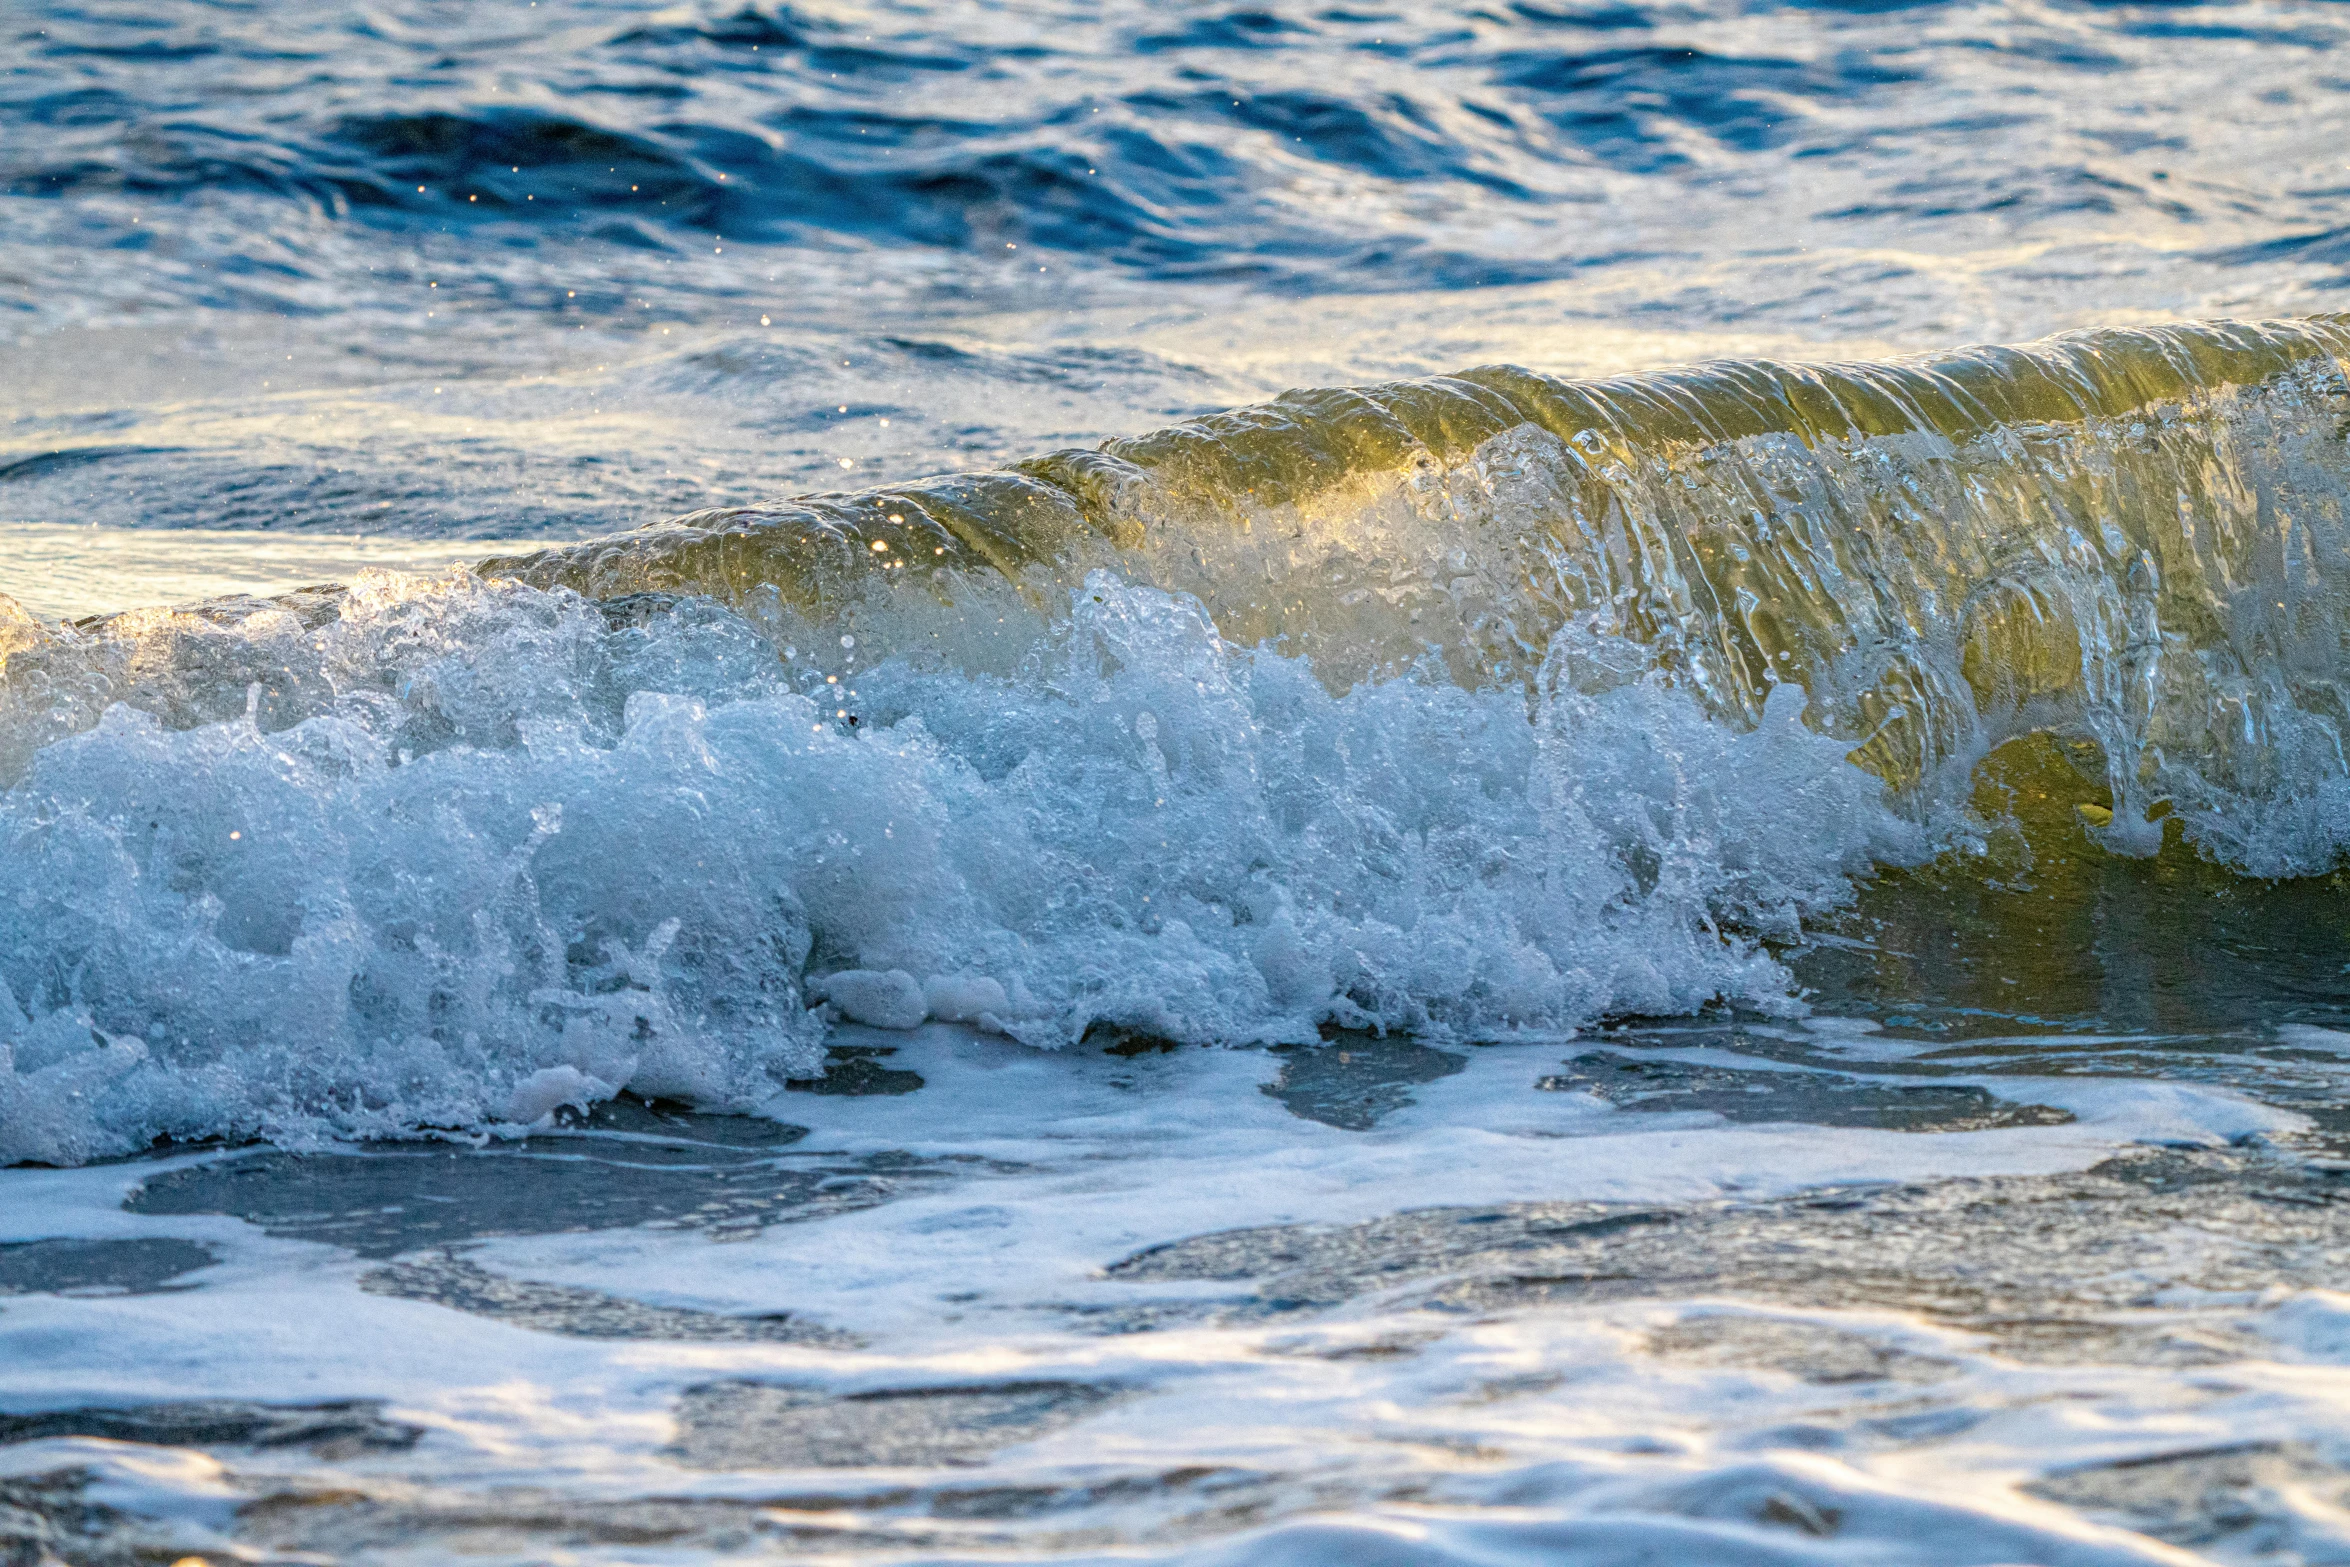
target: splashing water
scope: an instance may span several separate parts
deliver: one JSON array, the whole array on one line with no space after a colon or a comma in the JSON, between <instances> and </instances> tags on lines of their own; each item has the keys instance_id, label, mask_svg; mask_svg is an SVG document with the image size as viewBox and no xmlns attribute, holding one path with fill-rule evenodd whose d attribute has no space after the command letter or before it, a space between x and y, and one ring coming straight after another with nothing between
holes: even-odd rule
<instances>
[{"instance_id":1,"label":"splashing water","mask_svg":"<svg viewBox=\"0 0 2350 1567\"><path fill-rule=\"evenodd\" d=\"M53 623L8 606L0 644L0 1159L73 1166L172 1140L264 1138L301 1154L200 1155L131 1184L137 1223L212 1215L397 1257L333 1299L380 1330L437 1306L499 1336L496 1368L395 1383L426 1403L512 1370L511 1336L674 1338L868 1379L866 1334L1034 1367L1020 1382L847 1388L627 1373L670 1407L578 1450L610 1490L666 1494L675 1472L989 1463L1010 1474L1129 1468L1196 1476L1201 1453L1282 1451L1298 1475L1251 1482L1275 1523L1227 1548L1350 1562L1391 1523L1383 1498L1440 1495L1475 1519L1429 1541L1613 1535L1711 1548L1745 1561L1760 1528L1868 1543L1907 1528L1839 1467L1629 1459L1622 1484L1520 1468L1429 1492L1421 1468L1313 1461L1211 1398L1230 1440L1119 1411L1186 1356L1224 1357L1236 1389L1297 1358L1398 1363L1361 1392L1459 1443L1560 1443L1542 1379L1484 1373L1477 1342L1415 1356L1465 1309L1500 1354L1602 1366L1632 1353L1573 1311L1677 1312L1642 1352L1952 1383L1987 1410L2012 1371L1869 1340L1853 1300L1923 1310L1916 1332L2014 1333L1981 1299L2044 1300L2033 1331L2146 1356L2142 1277L2076 1302L2105 1259L2211 1206L2144 1194L2210 1182L2235 1250L2165 1265L2197 1292L2329 1276L2330 1177L2231 1151L2310 1136L2337 1113L2339 1032L2295 1022L2257 1048L2180 1053L2165 1039L1934 1042L1932 1031L2001 1020L2080 989L2079 936L2130 865L2181 885L2182 844L2252 873L2328 869L2341 858L2342 328L2326 321L2096 334L1916 363L1810 368L1748 363L1591 384L1502 370L1285 399L989 474L728 511L455 571ZM31 1275L154 1290L210 1253L178 1236L41 1240L0 1255ZM313 1543L352 1507L411 1545L481 1505L398 1469L404 1492L240 1514L240 1533ZM1986 1501L1930 1514L1961 1560L2067 1556L2079 1524L2017 1531ZM185 1330L126 1314L102 1353L166 1363L249 1298L204 1289ZM1123 1480L1065 1500L1122 1541L1193 1482ZM185 1434L196 1416L170 1406L32 1416L25 1432ZM601 1293L613 1268L791 1311L752 1317ZM1600 1021L1691 1014L1687 1037L1614 1032L1528 1084L1524 1058ZM1400 1314L1395 1336L1323 1345L1264 1325L1297 1312ZM204 1405L201 1420L336 1420L390 1451L418 1429L359 1414ZM1725 1288L1827 1319L1721 1328L1686 1299ZM552 1442L545 1420L442 1413L437 1442ZM2259 944L2339 894L2307 887L2241 902ZM641 1229L549 1251L484 1236L687 1224L755 1247ZM2110 1509L2143 1490L2092 1468L2037 1493ZM976 1500L859 1500L915 1534ZM503 1155L388 1154L350 1139L493 1140ZM669 1539L718 1541L734 1515L670 1510ZM2105 1382L2167 1409L2169 1372L2110 1371ZM564 1527L639 1539L631 1501ZM1989 1225L1991 1261L1921 1242ZM318 1368L234 1352L274 1389ZM1907 1427L1862 1405L1837 1443ZM1654 1422L1655 1379L1634 1369L1625 1407ZM678 1105L764 1114L719 1133ZM2321 1396L2297 1393L2296 1430L2333 1419ZM185 1475L139 1505L192 1507ZM1808 1019L1815 998L1887 1014ZM2151 978L2139 1012L2182 1010Z\"/></svg>"},{"instance_id":2,"label":"splashing water","mask_svg":"<svg viewBox=\"0 0 2350 1567\"><path fill-rule=\"evenodd\" d=\"M0 874L24 891L0 918L16 1043L5 1084L8 1157L77 1160L167 1136L266 1134L283 1141L534 1119L559 1102L635 1093L747 1109L818 1066L824 1029L803 980L837 974L900 971L1017 1039L1057 1046L1100 1024L1187 1041L1309 1040L1320 1023L1472 1036L1573 1026L1603 1013L1685 1011L1720 993L1772 1005L1786 976L1743 932L1782 932L1848 896L1847 877L1920 844L1785 687L1750 733L1724 728L1660 680L1546 698L1529 724L1521 696L1402 676L1330 696L1303 660L1233 648L1193 602L1096 574L1014 675L965 677L898 657L855 678L830 711L793 686L745 622L691 602L619 630L574 594L475 580L364 576L317 626L278 608L189 634L269 650L307 710L266 722L260 685L237 716L171 724L125 703L36 753L6 802Z\"/></svg>"},{"instance_id":3,"label":"splashing water","mask_svg":"<svg viewBox=\"0 0 2350 1567\"><path fill-rule=\"evenodd\" d=\"M2096 334L1918 364L1802 369L1758 364L1579 386L1508 370L1291 399L995 474L710 516L436 579L364 575L354 587L50 628L19 613L5 677L7 923L9 1156L77 1160L170 1136L267 1134L282 1140L515 1123L620 1091L749 1109L817 1066L829 1016L908 1026L939 1014L1054 1046L1099 1026L1182 1041L1298 1042L1326 1026L1476 1038L1736 1002L1789 1007L1788 976L1764 948L1848 901L1855 877L1985 841L1966 794L1975 763L2012 736L2048 731L2077 745L2109 848L2151 853L2165 806L2204 850L2261 875L2332 865L2345 788L2333 647L2344 623L2340 328L2323 322Z\"/></svg>"}]
</instances>

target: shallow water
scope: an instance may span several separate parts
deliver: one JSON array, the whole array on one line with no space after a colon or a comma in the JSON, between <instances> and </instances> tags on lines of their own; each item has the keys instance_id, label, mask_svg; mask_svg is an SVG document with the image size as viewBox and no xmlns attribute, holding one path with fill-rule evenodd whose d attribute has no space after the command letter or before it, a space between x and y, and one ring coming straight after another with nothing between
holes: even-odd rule
<instances>
[{"instance_id":1,"label":"shallow water","mask_svg":"<svg viewBox=\"0 0 2350 1567\"><path fill-rule=\"evenodd\" d=\"M2327 5L924 5L64 6L19 7L0 102L0 1516L0 1541L30 1561L665 1561L2306 1563L2350 1559L2350 895L2345 892L2350 544L2341 20Z\"/></svg>"}]
</instances>

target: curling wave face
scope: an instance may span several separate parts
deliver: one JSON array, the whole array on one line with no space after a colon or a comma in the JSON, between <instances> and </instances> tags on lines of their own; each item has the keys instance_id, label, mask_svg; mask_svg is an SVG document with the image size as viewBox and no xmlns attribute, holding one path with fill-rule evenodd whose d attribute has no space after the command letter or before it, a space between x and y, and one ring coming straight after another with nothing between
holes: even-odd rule
<instances>
[{"instance_id":1,"label":"curling wave face","mask_svg":"<svg viewBox=\"0 0 2350 1567\"><path fill-rule=\"evenodd\" d=\"M1305 654L1334 686L1432 663L1465 687L1564 685L1589 694L1655 674L1727 723L1752 725L1782 682L1805 688L1815 729L1850 740L1856 760L1930 814L2000 742L2052 730L2094 747L2117 807L2107 846L2140 854L2160 844L2148 812L2174 810L2198 844L2258 875L2304 874L2331 865L2344 696L2338 684L2346 605L2350 317L2297 321L2073 333L2024 349L1983 349L1889 364L1802 366L1749 362L1590 382L1565 382L1507 366L1360 389L1292 393L1267 404L927 487L707 512L634 535L492 563L489 568L599 596L650 589L716 594L791 636L837 621L875 621L899 641L979 640L904 617L908 572L951 608L982 570L1037 593L1101 565L1204 602L1228 638Z\"/></svg>"},{"instance_id":2,"label":"curling wave face","mask_svg":"<svg viewBox=\"0 0 2350 1567\"><path fill-rule=\"evenodd\" d=\"M2035 730L2068 740L2114 803L2108 848L2155 848L2164 805L2205 852L2259 875L2323 869L2339 858L2344 590L2342 321L2085 333L2035 346L1873 367L1744 364L1578 385L1511 369L1284 399L999 473L713 514L436 579L367 575L348 588L75 624L0 624L0 881L19 890L0 912L0 1158L78 1161L165 1137L264 1134L287 1141L523 1122L622 1089L751 1109L818 1066L828 1019L956 1018L1050 1046L1102 1025L1184 1041L1297 1041L1330 1024L1480 1038L1732 1000L1788 1008L1787 976L1765 947L1849 899L1855 877L1978 841L1967 778L1993 747Z\"/></svg>"}]
</instances>

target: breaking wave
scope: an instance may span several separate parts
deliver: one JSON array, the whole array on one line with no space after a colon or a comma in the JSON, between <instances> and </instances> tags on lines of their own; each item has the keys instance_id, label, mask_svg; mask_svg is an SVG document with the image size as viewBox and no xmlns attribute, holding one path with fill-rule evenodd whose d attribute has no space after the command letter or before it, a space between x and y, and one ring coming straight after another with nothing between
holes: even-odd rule
<instances>
[{"instance_id":1,"label":"breaking wave","mask_svg":"<svg viewBox=\"0 0 2350 1567\"><path fill-rule=\"evenodd\" d=\"M0 1158L77 1161L176 1136L322 1137L517 1124L621 1089L751 1109L818 1068L831 1022L963 1021L1049 1047L1102 1027L1182 1041L1290 1042L1332 1025L1482 1038L1706 1005L1797 1006L1769 946L1850 899L1856 877L1977 842L1968 778L1998 744L2037 731L2071 741L2110 850L2151 853L2170 814L2203 852L2261 876L2330 869L2344 845L2345 321L2099 332L1907 363L1816 367L1747 363L1580 384L1507 368L1280 400L995 473L716 513L433 579L370 574L348 587L63 625L0 623L0 982Z\"/></svg>"}]
</instances>

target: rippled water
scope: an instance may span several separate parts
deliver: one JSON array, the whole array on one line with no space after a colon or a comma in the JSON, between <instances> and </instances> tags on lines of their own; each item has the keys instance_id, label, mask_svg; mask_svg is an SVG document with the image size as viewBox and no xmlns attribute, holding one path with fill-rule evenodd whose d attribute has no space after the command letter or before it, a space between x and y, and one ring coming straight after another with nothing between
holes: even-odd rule
<instances>
[{"instance_id":1,"label":"rippled water","mask_svg":"<svg viewBox=\"0 0 2350 1567\"><path fill-rule=\"evenodd\" d=\"M822 1561L2308 1563L2350 1558L2350 1189L2350 832L2350 343L2342 19L2329 4L1223 5L40 4L0 27L0 1161L0 1542L29 1561Z\"/></svg>"},{"instance_id":2,"label":"rippled water","mask_svg":"<svg viewBox=\"0 0 2350 1567\"><path fill-rule=\"evenodd\" d=\"M19 8L1 110L10 419L9 515L30 520L479 536L593 532L720 500L1000 462L1281 390L1499 360L1570 371L1639 367L1719 353L1933 349L2098 322L2326 309L2341 257L2345 191L2330 53L2342 25L2324 6L1571 8L865 7L851 11L580 6Z\"/></svg>"}]
</instances>

